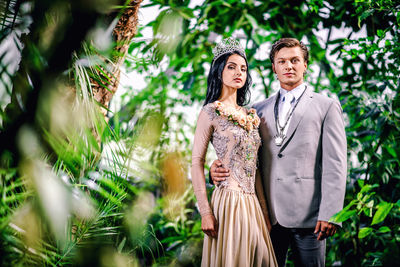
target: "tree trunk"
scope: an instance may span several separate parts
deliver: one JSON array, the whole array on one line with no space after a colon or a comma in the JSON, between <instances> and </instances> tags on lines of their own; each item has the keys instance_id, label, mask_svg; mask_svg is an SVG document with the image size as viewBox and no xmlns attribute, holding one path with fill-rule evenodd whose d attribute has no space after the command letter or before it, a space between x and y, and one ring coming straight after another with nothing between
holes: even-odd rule
<instances>
[{"instance_id":1,"label":"tree trunk","mask_svg":"<svg viewBox=\"0 0 400 267\"><path fill-rule=\"evenodd\" d=\"M133 0L125 10L113 31L113 37L117 44L115 48L116 51L119 56L113 59L113 64L110 64L109 71L102 69L108 77L102 75L105 80L108 80L109 84L105 85L91 79L93 94L94 99L100 103L104 108L101 109L107 120L106 116L110 101L118 88L120 79L120 68L124 61L131 41L137 32L138 18L138 12L140 4L143 0Z\"/></svg>"}]
</instances>

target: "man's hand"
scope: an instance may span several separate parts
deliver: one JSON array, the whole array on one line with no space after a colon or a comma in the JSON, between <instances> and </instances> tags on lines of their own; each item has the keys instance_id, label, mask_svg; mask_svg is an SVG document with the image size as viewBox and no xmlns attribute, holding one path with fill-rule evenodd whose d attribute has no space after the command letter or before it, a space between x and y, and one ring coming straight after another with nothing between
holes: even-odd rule
<instances>
[{"instance_id":1,"label":"man's hand","mask_svg":"<svg viewBox=\"0 0 400 267\"><path fill-rule=\"evenodd\" d=\"M326 221L318 221L316 226L315 229L314 234L319 233L317 239L318 240L323 240L326 238L335 234L337 229L335 224L330 223Z\"/></svg>"},{"instance_id":2,"label":"man's hand","mask_svg":"<svg viewBox=\"0 0 400 267\"><path fill-rule=\"evenodd\" d=\"M218 223L216 219L213 214L208 214L203 216L202 217L202 221L201 226L204 233L213 238L216 238L218 233Z\"/></svg>"},{"instance_id":3,"label":"man's hand","mask_svg":"<svg viewBox=\"0 0 400 267\"><path fill-rule=\"evenodd\" d=\"M228 176L229 178L229 170L224 168L222 162L219 160L215 160L212 164L210 168L211 178L213 182L216 186L218 186L220 182L225 181Z\"/></svg>"}]
</instances>

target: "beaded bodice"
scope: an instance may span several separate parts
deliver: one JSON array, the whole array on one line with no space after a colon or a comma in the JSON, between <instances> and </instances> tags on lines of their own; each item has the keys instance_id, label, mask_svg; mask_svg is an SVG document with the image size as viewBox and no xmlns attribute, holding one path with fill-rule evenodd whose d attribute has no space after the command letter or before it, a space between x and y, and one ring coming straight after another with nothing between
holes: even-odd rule
<instances>
[{"instance_id":1,"label":"beaded bodice","mask_svg":"<svg viewBox=\"0 0 400 267\"><path fill-rule=\"evenodd\" d=\"M255 175L257 164L257 152L261 142L258 129L246 130L223 116L217 114L214 104L211 103L203 107L204 110L207 114L213 126L211 141L219 160L223 162L224 166L228 168L231 174L229 178L219 186L226 187L237 187L246 193L255 193Z\"/></svg>"}]
</instances>

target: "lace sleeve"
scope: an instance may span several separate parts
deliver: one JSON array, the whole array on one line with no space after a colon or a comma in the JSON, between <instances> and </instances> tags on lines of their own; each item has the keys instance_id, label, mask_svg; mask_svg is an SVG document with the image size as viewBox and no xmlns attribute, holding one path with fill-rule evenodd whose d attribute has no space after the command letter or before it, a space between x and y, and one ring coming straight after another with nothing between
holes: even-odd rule
<instances>
[{"instance_id":1,"label":"lace sleeve","mask_svg":"<svg viewBox=\"0 0 400 267\"><path fill-rule=\"evenodd\" d=\"M192 169L191 167L192 182L194 190L197 200L201 216L207 215L212 213L207 197L204 170L204 166L205 158L208 146L213 132L213 128L211 119L208 115L206 109L210 107L204 107L201 111L198 119L194 139L192 154Z\"/></svg>"}]
</instances>

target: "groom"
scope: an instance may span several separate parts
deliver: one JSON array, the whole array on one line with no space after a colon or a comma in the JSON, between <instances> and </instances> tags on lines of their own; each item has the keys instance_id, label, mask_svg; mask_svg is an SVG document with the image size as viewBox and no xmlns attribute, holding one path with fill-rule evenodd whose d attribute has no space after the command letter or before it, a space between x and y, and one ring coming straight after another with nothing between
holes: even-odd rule
<instances>
[{"instance_id":1,"label":"groom","mask_svg":"<svg viewBox=\"0 0 400 267\"><path fill-rule=\"evenodd\" d=\"M332 236L336 231L337 226L329 221L332 216L342 209L344 200L347 166L347 148L345 130L341 107L338 101L314 92L305 84L303 78L307 68L308 60L308 49L303 43L293 38L282 38L273 44L270 55L273 70L280 82L279 92L269 98L254 105L261 120L260 131L262 142L262 146L259 152L259 168L267 201L272 227L270 234L279 266L285 265L287 251L290 245L293 252L295 266L325 266L325 257L326 237ZM223 168L218 160L211 165L211 176L215 184L223 181L229 174L229 170ZM259 200L264 210L268 208Z\"/></svg>"}]
</instances>

